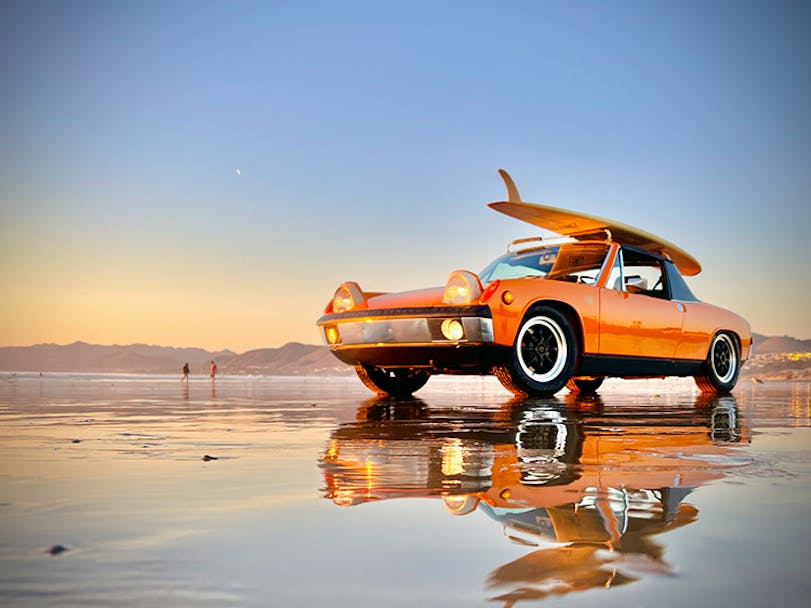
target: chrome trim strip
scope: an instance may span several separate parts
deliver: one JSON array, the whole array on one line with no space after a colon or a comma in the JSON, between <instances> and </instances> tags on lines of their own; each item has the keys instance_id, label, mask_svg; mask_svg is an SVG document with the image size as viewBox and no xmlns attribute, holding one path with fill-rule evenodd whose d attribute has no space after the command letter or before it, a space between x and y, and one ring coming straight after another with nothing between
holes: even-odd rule
<instances>
[{"instance_id":1,"label":"chrome trim strip","mask_svg":"<svg viewBox=\"0 0 811 608\"><path fill-rule=\"evenodd\" d=\"M427 318L451 318L474 317L491 317L490 307L486 305L474 305L458 306L446 305L444 306L404 307L385 309L369 309L353 310L341 313L335 313L325 314L317 320L318 325L341 323L350 319L377 319L422 317Z\"/></svg>"}]
</instances>

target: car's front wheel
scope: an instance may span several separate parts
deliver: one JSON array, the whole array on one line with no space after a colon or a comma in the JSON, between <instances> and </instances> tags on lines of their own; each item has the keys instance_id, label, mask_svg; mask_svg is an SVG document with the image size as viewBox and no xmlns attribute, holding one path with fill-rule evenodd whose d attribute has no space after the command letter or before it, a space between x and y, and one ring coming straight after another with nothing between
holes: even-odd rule
<instances>
[{"instance_id":1,"label":"car's front wheel","mask_svg":"<svg viewBox=\"0 0 811 608\"><path fill-rule=\"evenodd\" d=\"M722 394L730 392L736 383L740 369L740 356L736 339L728 333L722 332L713 337L707 358L702 368L702 374L694 377L696 384L703 393L711 394L718 393Z\"/></svg>"},{"instance_id":2,"label":"car's front wheel","mask_svg":"<svg viewBox=\"0 0 811 608\"><path fill-rule=\"evenodd\" d=\"M355 369L358 376L365 386L371 390L381 395L400 396L407 396L423 387L427 382L430 376L427 372L400 368L389 370L372 366L356 365Z\"/></svg>"},{"instance_id":3,"label":"car's front wheel","mask_svg":"<svg viewBox=\"0 0 811 608\"><path fill-rule=\"evenodd\" d=\"M572 325L562 313L556 309L548 306L540 306L532 311L522 323L505 363L494 366L493 372L506 388L517 395L541 396L550 396L563 388L571 377L575 366L577 355L577 343Z\"/></svg>"}]
</instances>

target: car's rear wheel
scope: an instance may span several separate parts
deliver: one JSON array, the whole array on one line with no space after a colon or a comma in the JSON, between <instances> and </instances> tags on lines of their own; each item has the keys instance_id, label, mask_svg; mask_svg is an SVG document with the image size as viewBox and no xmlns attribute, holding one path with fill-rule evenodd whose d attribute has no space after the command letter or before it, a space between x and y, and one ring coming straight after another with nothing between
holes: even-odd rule
<instances>
[{"instance_id":1,"label":"car's rear wheel","mask_svg":"<svg viewBox=\"0 0 811 608\"><path fill-rule=\"evenodd\" d=\"M730 333L722 332L713 337L707 358L702 367L702 373L694 377L696 384L703 393L713 394L718 393L722 394L730 392L736 383L740 369L740 356L736 339Z\"/></svg>"},{"instance_id":2,"label":"car's rear wheel","mask_svg":"<svg viewBox=\"0 0 811 608\"><path fill-rule=\"evenodd\" d=\"M430 374L424 371L398 368L389 370L372 366L356 365L355 369L358 376L365 386L371 390L381 395L402 396L407 396L423 387L428 381Z\"/></svg>"},{"instance_id":3,"label":"car's rear wheel","mask_svg":"<svg viewBox=\"0 0 811 608\"><path fill-rule=\"evenodd\" d=\"M604 378L572 378L567 382L566 387L572 392L587 395L595 393L599 388L603 382Z\"/></svg>"},{"instance_id":4,"label":"car's rear wheel","mask_svg":"<svg viewBox=\"0 0 811 608\"><path fill-rule=\"evenodd\" d=\"M573 373L577 355L577 343L572 325L562 313L556 309L548 306L540 306L532 311L521 324L512 347L505 363L494 366L493 373L508 390L518 395L541 396L550 396L563 388Z\"/></svg>"}]
</instances>

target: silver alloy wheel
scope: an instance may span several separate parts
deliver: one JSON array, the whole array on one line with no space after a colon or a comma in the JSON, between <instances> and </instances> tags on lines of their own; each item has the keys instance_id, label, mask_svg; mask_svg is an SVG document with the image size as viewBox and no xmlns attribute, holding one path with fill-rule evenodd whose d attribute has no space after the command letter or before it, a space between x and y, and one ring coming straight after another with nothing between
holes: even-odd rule
<instances>
[{"instance_id":1,"label":"silver alloy wheel","mask_svg":"<svg viewBox=\"0 0 811 608\"><path fill-rule=\"evenodd\" d=\"M725 384L731 381L735 376L737 372L737 356L736 347L731 337L728 334L722 333L715 337L712 343L710 353L710 362L712 367L712 371L720 382Z\"/></svg>"},{"instance_id":2,"label":"silver alloy wheel","mask_svg":"<svg viewBox=\"0 0 811 608\"><path fill-rule=\"evenodd\" d=\"M521 328L515 346L518 361L523 372L532 380L541 383L546 383L552 381L558 377L565 366L568 353L567 342L563 331L556 321L546 316L536 316L525 322Z\"/></svg>"}]
</instances>

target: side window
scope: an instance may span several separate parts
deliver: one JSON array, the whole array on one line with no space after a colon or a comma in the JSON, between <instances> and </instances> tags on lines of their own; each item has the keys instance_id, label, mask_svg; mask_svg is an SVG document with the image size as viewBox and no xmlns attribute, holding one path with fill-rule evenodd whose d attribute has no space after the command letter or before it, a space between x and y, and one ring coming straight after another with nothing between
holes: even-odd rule
<instances>
[{"instance_id":1,"label":"side window","mask_svg":"<svg viewBox=\"0 0 811 608\"><path fill-rule=\"evenodd\" d=\"M671 300L688 302L692 301L695 302L699 301L690 289L676 267L672 262L665 262L665 269Z\"/></svg>"},{"instance_id":2,"label":"side window","mask_svg":"<svg viewBox=\"0 0 811 608\"><path fill-rule=\"evenodd\" d=\"M623 282L625 291L632 293L665 299L669 299L666 284L662 259L631 249L623 249Z\"/></svg>"}]
</instances>

